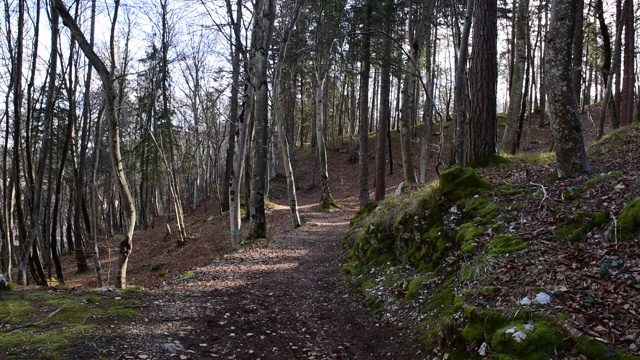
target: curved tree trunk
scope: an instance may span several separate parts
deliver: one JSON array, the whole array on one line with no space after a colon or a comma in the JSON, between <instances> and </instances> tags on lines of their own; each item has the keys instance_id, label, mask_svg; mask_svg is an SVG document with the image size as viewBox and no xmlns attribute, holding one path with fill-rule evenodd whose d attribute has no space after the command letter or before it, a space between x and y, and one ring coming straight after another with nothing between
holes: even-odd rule
<instances>
[{"instance_id":1,"label":"curved tree trunk","mask_svg":"<svg viewBox=\"0 0 640 360\"><path fill-rule=\"evenodd\" d=\"M111 132L110 136L111 142L112 165L114 166L124 208L127 216L128 226L125 236L120 242L118 264L116 271L115 287L120 288L126 288L126 275L128 260L132 250L134 232L136 220L136 210L133 197L130 190L124 169L120 144L120 122L116 112L116 93L113 84L112 73L95 52L76 23L68 12L62 0L53 0L65 26L69 29L83 52L100 76L105 94L106 108L106 115L109 121ZM119 1L116 1L115 12L113 22L116 23ZM113 41L113 34L111 40Z\"/></svg>"}]
</instances>

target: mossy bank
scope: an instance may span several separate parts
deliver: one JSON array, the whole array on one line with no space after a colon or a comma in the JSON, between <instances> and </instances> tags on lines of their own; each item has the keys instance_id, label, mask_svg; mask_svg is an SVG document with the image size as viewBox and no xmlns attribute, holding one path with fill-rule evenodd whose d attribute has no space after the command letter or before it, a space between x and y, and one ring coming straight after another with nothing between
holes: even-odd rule
<instances>
[{"instance_id":1,"label":"mossy bank","mask_svg":"<svg viewBox=\"0 0 640 360\"><path fill-rule=\"evenodd\" d=\"M94 347L100 345L110 325L116 325L129 322L138 315L139 293L134 290L117 291L106 289L83 292L56 290L28 290L13 286L11 290L0 292L0 359L50 359L95 358Z\"/></svg>"},{"instance_id":2,"label":"mossy bank","mask_svg":"<svg viewBox=\"0 0 640 360\"><path fill-rule=\"evenodd\" d=\"M471 168L453 168L440 174L439 180L366 207L355 216L343 241L346 256L343 269L348 281L363 296L365 304L385 318L405 325L408 320L413 333L422 344L425 355L430 358L467 359L567 359L576 358L601 359L640 359L609 348L597 341L573 332L562 314L551 314L549 305L538 298L546 299L548 289L527 287L526 275L502 268L507 262L526 265L532 261L528 256L530 244L534 241L522 215L527 200L542 198L540 193L509 184L494 186L482 178ZM610 218L604 214L583 212L570 219L558 219L556 238L569 238L576 242L595 228L602 229ZM519 294L505 294L498 279L508 276L513 284L523 283ZM584 186L592 186L596 179Z\"/></svg>"}]
</instances>

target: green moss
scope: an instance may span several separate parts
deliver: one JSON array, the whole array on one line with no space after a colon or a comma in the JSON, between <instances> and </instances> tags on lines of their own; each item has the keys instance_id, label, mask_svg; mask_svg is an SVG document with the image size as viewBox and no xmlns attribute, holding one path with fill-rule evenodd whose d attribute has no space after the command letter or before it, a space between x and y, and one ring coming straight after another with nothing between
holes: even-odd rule
<instances>
[{"instance_id":1,"label":"green moss","mask_svg":"<svg viewBox=\"0 0 640 360\"><path fill-rule=\"evenodd\" d=\"M464 301L462 297L456 295L453 291L453 285L455 280L455 276L451 276L438 287L434 292L423 311L429 315L424 320L423 325L425 329L425 341L432 344L439 343L444 340L452 344L460 340L460 334L455 328L456 320L453 315L463 309Z\"/></svg>"},{"instance_id":2,"label":"green moss","mask_svg":"<svg viewBox=\"0 0 640 360\"><path fill-rule=\"evenodd\" d=\"M137 306L134 301L125 299L116 300L114 297L101 295L93 292L67 292L33 291L20 290L11 292L3 295L0 308L0 320L4 325L0 331L0 353L12 354L19 349L20 356L31 359L61 359L70 358L67 354L74 354L75 347L83 344L86 336L96 337L95 332L100 324L133 318L138 315Z\"/></svg>"},{"instance_id":3,"label":"green moss","mask_svg":"<svg viewBox=\"0 0 640 360\"><path fill-rule=\"evenodd\" d=\"M564 240L569 240L573 242L581 241L584 237L587 234L597 227L606 223L609 219L609 213L599 212L591 214L583 212L578 212L573 215L571 219L564 222L557 226L554 232L555 235Z\"/></svg>"},{"instance_id":4,"label":"green moss","mask_svg":"<svg viewBox=\"0 0 640 360\"><path fill-rule=\"evenodd\" d=\"M472 254L475 250L476 246L474 240L480 236L484 234L484 231L476 226L472 223L465 223L459 226L458 232L456 236L456 242L460 245L462 253L468 254Z\"/></svg>"},{"instance_id":5,"label":"green moss","mask_svg":"<svg viewBox=\"0 0 640 360\"><path fill-rule=\"evenodd\" d=\"M493 297L498 295L501 291L501 288L497 286L485 286L479 290L479 294L489 297Z\"/></svg>"},{"instance_id":6,"label":"green moss","mask_svg":"<svg viewBox=\"0 0 640 360\"><path fill-rule=\"evenodd\" d=\"M486 245L486 249L487 253L492 254L505 254L514 253L525 249L529 247L529 242L519 237L514 236L509 234L500 234L494 238L491 242Z\"/></svg>"},{"instance_id":7,"label":"green moss","mask_svg":"<svg viewBox=\"0 0 640 360\"><path fill-rule=\"evenodd\" d=\"M507 164L511 163L510 159L506 157L496 154L491 155L485 156L475 160L476 161L469 165L473 167L486 167Z\"/></svg>"},{"instance_id":8,"label":"green moss","mask_svg":"<svg viewBox=\"0 0 640 360\"><path fill-rule=\"evenodd\" d=\"M422 290L424 283L428 278L429 277L418 277L413 279L409 282L405 296L406 301L407 300L412 300L416 298L419 294L420 290Z\"/></svg>"},{"instance_id":9,"label":"green moss","mask_svg":"<svg viewBox=\"0 0 640 360\"><path fill-rule=\"evenodd\" d=\"M589 337L583 335L578 340L575 347L578 353L585 356L590 360L640 360L640 356L635 356L611 349L604 344Z\"/></svg>"},{"instance_id":10,"label":"green moss","mask_svg":"<svg viewBox=\"0 0 640 360\"><path fill-rule=\"evenodd\" d=\"M546 359L554 355L562 340L565 336L564 330L558 326L546 320L540 318L529 323L534 326L532 330L525 328L525 323L518 321L511 322L496 330L491 341L491 347L493 351L510 356L515 356L520 359ZM527 337L518 342L513 335L518 332L522 333Z\"/></svg>"},{"instance_id":11,"label":"green moss","mask_svg":"<svg viewBox=\"0 0 640 360\"><path fill-rule=\"evenodd\" d=\"M541 152L539 153L521 153L515 156L511 155L504 155L508 158L514 163L532 164L541 164L543 165L550 164L556 161L555 152Z\"/></svg>"},{"instance_id":12,"label":"green moss","mask_svg":"<svg viewBox=\"0 0 640 360\"><path fill-rule=\"evenodd\" d=\"M563 191L563 195L564 199L571 201L578 199L581 195L582 194L582 190L578 187L574 186L569 187Z\"/></svg>"},{"instance_id":13,"label":"green moss","mask_svg":"<svg viewBox=\"0 0 640 360\"><path fill-rule=\"evenodd\" d=\"M329 211L334 209L339 208L339 206L336 200L330 195L331 196L326 197L322 197L319 204L321 209L327 211Z\"/></svg>"},{"instance_id":14,"label":"green moss","mask_svg":"<svg viewBox=\"0 0 640 360\"><path fill-rule=\"evenodd\" d=\"M179 279L182 280L186 280L194 278L195 274L194 271L189 270L189 271L184 272L180 277Z\"/></svg>"},{"instance_id":15,"label":"green moss","mask_svg":"<svg viewBox=\"0 0 640 360\"><path fill-rule=\"evenodd\" d=\"M584 186L587 187L592 187L605 180L610 179L617 179L623 176L623 175L622 171L614 171L610 172L601 174L598 174L585 181Z\"/></svg>"},{"instance_id":16,"label":"green moss","mask_svg":"<svg viewBox=\"0 0 640 360\"><path fill-rule=\"evenodd\" d=\"M475 224L482 225L487 225L493 222L495 214L501 205L490 198L486 196L478 196L465 199L463 202L463 211L465 218L473 219Z\"/></svg>"},{"instance_id":17,"label":"green moss","mask_svg":"<svg viewBox=\"0 0 640 360\"><path fill-rule=\"evenodd\" d=\"M624 241L633 240L637 240L640 232L640 196L627 204L618 217L618 240Z\"/></svg>"},{"instance_id":18,"label":"green moss","mask_svg":"<svg viewBox=\"0 0 640 360\"><path fill-rule=\"evenodd\" d=\"M359 209L359 211L352 217L350 221L350 225L351 227L356 226L361 224L371 212L375 210L378 205L377 202L371 202Z\"/></svg>"},{"instance_id":19,"label":"green moss","mask_svg":"<svg viewBox=\"0 0 640 360\"><path fill-rule=\"evenodd\" d=\"M491 184L487 181L483 179L471 168L466 168L454 167L441 173L439 177L440 185L440 194L449 201L454 201L472 196L482 190L486 190L491 188Z\"/></svg>"}]
</instances>

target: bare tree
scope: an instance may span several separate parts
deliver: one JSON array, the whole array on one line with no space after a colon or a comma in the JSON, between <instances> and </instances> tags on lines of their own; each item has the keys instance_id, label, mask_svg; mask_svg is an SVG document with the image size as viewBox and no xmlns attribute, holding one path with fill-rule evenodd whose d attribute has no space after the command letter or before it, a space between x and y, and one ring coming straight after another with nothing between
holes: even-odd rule
<instances>
[{"instance_id":1,"label":"bare tree","mask_svg":"<svg viewBox=\"0 0 640 360\"><path fill-rule=\"evenodd\" d=\"M137 216L133 197L130 190L124 169L121 152L120 121L117 115L116 106L116 94L113 83L112 69L108 68L96 53L73 18L68 11L62 0L53 0L64 24L69 30L85 55L100 76L105 93L106 113L110 126L110 133L112 161L116 175L128 221L128 228L124 238L120 241L118 264L116 271L115 287L124 289L127 285L126 272L129 258L133 245L133 235ZM111 42L111 49L113 53L114 27L117 20L117 14L119 7L119 0L115 0L114 13L112 21Z\"/></svg>"},{"instance_id":2,"label":"bare tree","mask_svg":"<svg viewBox=\"0 0 640 360\"><path fill-rule=\"evenodd\" d=\"M412 144L413 130L413 126L415 118L415 102L416 82L419 76L418 62L426 36L429 17L423 3L413 5L418 7L418 12L410 8L411 20L410 29L416 29L409 32L409 36L410 50L407 56L404 67L404 78L402 90L401 121L400 136L401 134L401 151L405 181L409 183L416 183L417 181L413 159Z\"/></svg>"},{"instance_id":3,"label":"bare tree","mask_svg":"<svg viewBox=\"0 0 640 360\"><path fill-rule=\"evenodd\" d=\"M294 228L300 227L301 223L298 208L295 179L293 172L291 157L291 150L284 125L282 103L282 72L285 62L285 57L291 32L297 21L300 11L302 0L296 1L292 10L287 16L280 16L283 20L279 44L278 55L276 59L274 72L273 97L273 112L278 140L283 159L283 163L286 178L292 224ZM283 6L280 11L284 13Z\"/></svg>"}]
</instances>

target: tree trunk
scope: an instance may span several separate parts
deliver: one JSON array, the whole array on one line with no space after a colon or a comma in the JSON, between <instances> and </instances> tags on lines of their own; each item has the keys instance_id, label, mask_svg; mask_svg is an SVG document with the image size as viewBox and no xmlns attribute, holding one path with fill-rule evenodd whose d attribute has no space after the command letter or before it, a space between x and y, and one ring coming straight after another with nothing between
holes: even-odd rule
<instances>
[{"instance_id":1,"label":"tree trunk","mask_svg":"<svg viewBox=\"0 0 640 360\"><path fill-rule=\"evenodd\" d=\"M600 138L604 135L604 129L606 117L606 113L609 108L610 102L614 99L613 92L614 75L617 71L616 70L620 63L621 45L622 33L623 27L621 22L617 27L615 40L613 54L614 55L612 63L607 73L603 72L603 76L606 80L606 88L601 107L598 126L597 137ZM617 124L615 120L616 115L615 112L615 106L611 106L614 114L612 114L613 120L613 126L615 129Z\"/></svg>"},{"instance_id":2,"label":"tree trunk","mask_svg":"<svg viewBox=\"0 0 640 360\"><path fill-rule=\"evenodd\" d=\"M257 0L254 9L254 24L252 39L256 38L252 52L252 60L254 64L254 72L251 85L255 88L254 128L255 134L254 160L252 170L250 201L250 239L262 239L267 237L267 227L264 200L266 195L268 140L268 106L267 69L269 48L273 30L275 14L275 0Z\"/></svg>"},{"instance_id":3,"label":"tree trunk","mask_svg":"<svg viewBox=\"0 0 640 360\"><path fill-rule=\"evenodd\" d=\"M115 283L116 288L123 288L127 287L126 274L128 260L132 250L134 232L136 220L136 209L126 176L120 148L120 120L117 116L115 104L116 95L113 83L112 73L95 52L76 23L68 12L61 0L53 0L65 26L69 29L83 52L100 76L105 93L106 109L106 114L109 121L111 132L110 136L111 142L112 163L114 167L128 223L127 231L119 246L119 255ZM114 40L113 27L117 18L117 11L119 7L119 1L116 1L112 25L111 44ZM111 48L113 53L113 45Z\"/></svg>"},{"instance_id":4,"label":"tree trunk","mask_svg":"<svg viewBox=\"0 0 640 360\"><path fill-rule=\"evenodd\" d=\"M359 110L360 114L359 123L360 147L359 158L360 169L359 180L360 185L359 200L361 209L368 204L370 200L369 193L369 180L368 139L370 122L368 105L369 93L369 86L371 62L371 36L369 32L371 24L372 8L370 1L366 1L365 5L366 9L366 15L364 23L365 34L363 36L363 40L361 52L360 91L360 106Z\"/></svg>"},{"instance_id":5,"label":"tree trunk","mask_svg":"<svg viewBox=\"0 0 640 360\"><path fill-rule=\"evenodd\" d=\"M422 49L428 27L427 20L426 11L422 11L419 19L418 24L410 24L410 28L414 25L416 28L415 35L410 37L411 48L404 66L404 73L405 77L402 90L401 121L401 128L400 132L401 142L401 151L405 181L408 183L416 183L417 179L413 160L412 143L414 116L415 112L415 86L419 71L417 66L419 55Z\"/></svg>"},{"instance_id":6,"label":"tree trunk","mask_svg":"<svg viewBox=\"0 0 640 360\"><path fill-rule=\"evenodd\" d=\"M247 125L252 111L253 93L253 89L245 79L244 86L245 90L242 109L237 118L232 118L236 125L237 130L234 134L234 140L237 143L234 145L233 166L231 185L229 189L229 201L230 205L229 210L230 221L231 243L234 247L240 245L243 241L241 225L240 190L245 170L245 159L247 144L248 127ZM235 51L242 56L245 69L245 77L252 72L252 64L248 60L246 52L242 46L241 37L242 1L238 0L236 11L236 17L233 21L233 12L231 6L231 2L227 0L226 3L228 15L231 19L231 23L234 34ZM238 61L237 65L239 68L240 64Z\"/></svg>"},{"instance_id":7,"label":"tree trunk","mask_svg":"<svg viewBox=\"0 0 640 360\"><path fill-rule=\"evenodd\" d=\"M572 45L575 22L576 3L559 0L553 0L551 6L551 15L549 29L546 39L547 44L546 49L545 62L547 78L546 85L551 121L551 126L554 138L557 161L557 174L560 178L591 171L584 143L581 120L573 78Z\"/></svg>"},{"instance_id":8,"label":"tree trunk","mask_svg":"<svg viewBox=\"0 0 640 360\"><path fill-rule=\"evenodd\" d=\"M386 36L382 39L382 59L380 79L380 97L379 126L376 138L375 177L375 201L383 200L385 196L386 186L386 153L387 141L391 111L390 107L391 77L391 62L390 64L392 41L390 37ZM387 0L384 4L383 16L392 16L394 4L393 0ZM385 21L383 31L387 34L391 34L391 21Z\"/></svg>"},{"instance_id":9,"label":"tree trunk","mask_svg":"<svg viewBox=\"0 0 640 360\"><path fill-rule=\"evenodd\" d=\"M462 168L465 164L465 144L464 140L466 135L466 102L465 95L467 87L466 70L468 55L468 45L473 16L474 0L468 0L464 25L461 36L458 52L458 59L455 78L454 110L456 114L455 121L455 146L453 150L454 156L454 163Z\"/></svg>"},{"instance_id":10,"label":"tree trunk","mask_svg":"<svg viewBox=\"0 0 640 360\"><path fill-rule=\"evenodd\" d=\"M435 84L435 74L433 69L433 65L436 61L436 49L437 37L435 33L432 37L432 30L436 28L430 26L426 33L425 44L426 42L425 57L425 73L429 79L427 87L425 89L425 99L423 109L423 118L424 128L420 140L420 164L419 179L422 184L426 183L427 179L427 164L430 157L429 148L429 141L432 134L433 120L433 115L435 107L433 96ZM426 3L425 8L428 24L432 24L434 8L434 1L430 0ZM432 42L432 38L436 40Z\"/></svg>"},{"instance_id":11,"label":"tree trunk","mask_svg":"<svg viewBox=\"0 0 640 360\"><path fill-rule=\"evenodd\" d=\"M572 54L574 75L574 84L578 103L580 106L581 100L582 76L583 55L584 17L584 0L576 0L575 27L573 38L573 50Z\"/></svg>"},{"instance_id":12,"label":"tree trunk","mask_svg":"<svg viewBox=\"0 0 640 360\"><path fill-rule=\"evenodd\" d=\"M291 16L285 17L289 22L284 27L284 31L280 32L283 34L280 43L277 60L274 72L273 99L273 111L277 135L283 159L283 163L287 185L287 191L289 199L291 219L293 227L297 228L301 226L301 222L298 210L298 206L295 179L292 166L291 155L291 151L286 133L283 119L284 115L283 106L282 106L284 99L281 99L282 77L282 70L284 66L286 52L290 34L299 16L301 1L297 1ZM295 86L293 82L289 82L291 87Z\"/></svg>"},{"instance_id":13,"label":"tree trunk","mask_svg":"<svg viewBox=\"0 0 640 360\"><path fill-rule=\"evenodd\" d=\"M497 122L496 115L498 65L497 60L497 2L493 0L476 0L474 12L473 53L471 54L470 79L471 108L470 125L469 164L476 165L482 163L488 157L496 153Z\"/></svg>"},{"instance_id":14,"label":"tree trunk","mask_svg":"<svg viewBox=\"0 0 640 360\"><path fill-rule=\"evenodd\" d=\"M528 0L520 0L517 9L517 14L514 25L516 29L515 53L514 64L512 71L510 94L509 108L507 125L504 132L502 144L502 151L512 154L517 154L517 131L520 120L520 116L523 99L523 92L525 73L525 69L527 60L526 51L528 40L527 36L529 1Z\"/></svg>"},{"instance_id":15,"label":"tree trunk","mask_svg":"<svg viewBox=\"0 0 640 360\"><path fill-rule=\"evenodd\" d=\"M623 125L629 125L633 122L634 106L635 76L634 72L635 48L635 33L633 0L625 0L621 20L624 24L624 35L625 41L623 61L622 85L620 107L620 123Z\"/></svg>"}]
</instances>

